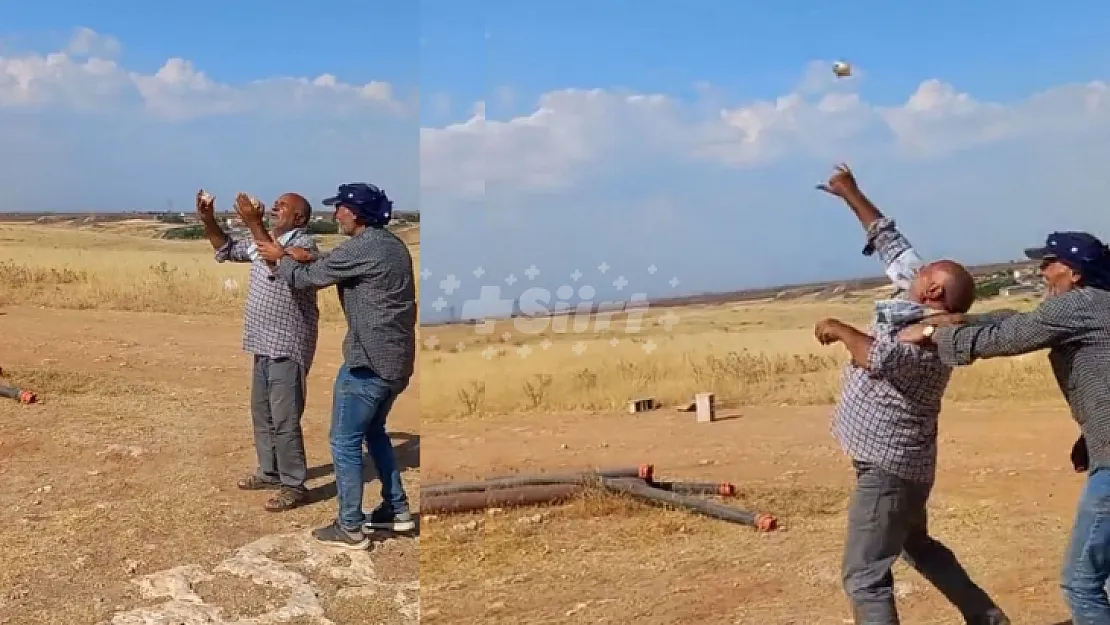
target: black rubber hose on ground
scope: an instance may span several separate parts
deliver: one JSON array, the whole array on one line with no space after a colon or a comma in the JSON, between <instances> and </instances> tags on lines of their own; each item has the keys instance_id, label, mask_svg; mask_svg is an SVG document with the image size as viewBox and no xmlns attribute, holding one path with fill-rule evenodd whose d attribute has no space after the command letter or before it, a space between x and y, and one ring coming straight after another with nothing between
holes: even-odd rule
<instances>
[{"instance_id":1,"label":"black rubber hose on ground","mask_svg":"<svg viewBox=\"0 0 1110 625\"><path fill-rule=\"evenodd\" d=\"M469 512L492 508L560 503L573 498L584 490L584 486L580 484L556 484L537 486L525 486L475 492L463 492L432 496L426 496L422 493L420 504L421 514L447 514Z\"/></svg>"},{"instance_id":2,"label":"black rubber hose on ground","mask_svg":"<svg viewBox=\"0 0 1110 625\"><path fill-rule=\"evenodd\" d=\"M0 397L5 397L13 399L25 404L34 403L38 397L33 392L24 390L14 387L4 385L0 385Z\"/></svg>"},{"instance_id":3,"label":"black rubber hose on ground","mask_svg":"<svg viewBox=\"0 0 1110 625\"><path fill-rule=\"evenodd\" d=\"M752 526L762 531L771 531L777 527L777 520L771 515L752 512L687 495L654 488L642 480L602 478L601 481L604 488L613 492L626 494L649 503L667 505L681 508L721 520Z\"/></svg>"},{"instance_id":4,"label":"black rubber hose on ground","mask_svg":"<svg viewBox=\"0 0 1110 625\"><path fill-rule=\"evenodd\" d=\"M561 474L526 476L514 476L494 478L478 482L442 483L425 485L420 490L422 498L461 493L479 492L526 486L544 486L565 484L578 485L594 482L601 478L634 478L647 481L653 477L654 467L648 463L637 467L632 467L583 472L571 474Z\"/></svg>"},{"instance_id":5,"label":"black rubber hose on ground","mask_svg":"<svg viewBox=\"0 0 1110 625\"><path fill-rule=\"evenodd\" d=\"M662 490L687 495L714 495L724 497L735 497L738 491L735 485L725 482L720 483L706 482L671 481L650 481L648 485Z\"/></svg>"}]
</instances>

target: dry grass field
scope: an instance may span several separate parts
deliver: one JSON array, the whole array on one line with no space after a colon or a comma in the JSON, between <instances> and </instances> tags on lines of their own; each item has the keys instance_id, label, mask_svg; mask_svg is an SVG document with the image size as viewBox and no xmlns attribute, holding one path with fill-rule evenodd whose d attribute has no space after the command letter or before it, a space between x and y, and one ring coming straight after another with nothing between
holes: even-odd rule
<instances>
[{"instance_id":1,"label":"dry grass field","mask_svg":"<svg viewBox=\"0 0 1110 625\"><path fill-rule=\"evenodd\" d=\"M843 352L816 344L812 323L829 315L864 324L873 292L844 297L651 310L633 334L616 318L608 331L597 331L595 320L578 332L521 327L502 321L487 335L465 326L425 327L422 366L428 381L422 392L424 447L423 478L429 482L652 462L665 477L735 482L742 491L741 505L778 516L785 528L770 535L680 512L645 507L617 497L591 496L565 506L426 519L421 546L422 605L427 623L838 624L852 622L839 582L839 562L851 476L850 465L828 433L831 402L836 396ZM933 532L956 550L975 577L997 598L1016 623L1048 625L1066 620L1056 580L1082 478L1071 471L1068 454L1077 432L1041 353L1024 357L978 363L954 375L941 421L941 469L930 512ZM922 578L899 563L896 573L904 623L953 624L963 621ZM699 391L715 392L723 419L711 424L695 424L693 414L674 410ZM623 408L630 398L653 395L664 408L632 416ZM1034 300L987 301L979 310L1001 307L1031 308Z\"/></svg>"},{"instance_id":2,"label":"dry grass field","mask_svg":"<svg viewBox=\"0 0 1110 625\"><path fill-rule=\"evenodd\" d=\"M406 624L418 622L418 539L390 539L369 552L341 556L303 541L306 530L333 519L336 507L327 440L332 378L341 361L340 344L344 328L333 290L320 295L324 317L305 419L314 503L289 513L273 515L261 509L266 495L236 491L235 480L254 466L248 407L249 359L240 349L246 265L216 265L207 243L153 239L156 226L128 223L101 228L0 224L0 363L6 380L38 391L43 402L25 407L5 399L0 405L0 506L6 514L0 528L0 624L80 625L98 623L158 625L231 622L357 625L372 623ZM397 403L390 423L407 482L418 506L420 439L418 378ZM368 484L366 508L377 504L377 478ZM419 258L419 232L411 232L415 260Z\"/></svg>"}]
</instances>

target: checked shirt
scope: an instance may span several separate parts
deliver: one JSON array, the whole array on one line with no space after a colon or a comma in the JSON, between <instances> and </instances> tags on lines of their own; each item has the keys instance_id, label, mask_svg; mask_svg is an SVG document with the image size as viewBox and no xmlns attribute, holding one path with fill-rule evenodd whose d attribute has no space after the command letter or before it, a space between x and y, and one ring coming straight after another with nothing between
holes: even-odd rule
<instances>
[{"instance_id":1,"label":"checked shirt","mask_svg":"<svg viewBox=\"0 0 1110 625\"><path fill-rule=\"evenodd\" d=\"M874 339L869 355L869 369L864 369L849 362L842 374L841 395L834 411L831 431L843 449L853 460L875 464L885 471L914 482L931 483L935 478L937 450L937 429L942 400L953 368L943 363L934 351L898 342L896 336L900 329L921 319L929 311L907 298L909 286L924 263L891 219L883 218L871 224L865 254L877 253L896 289L892 299L877 302L869 333Z\"/></svg>"},{"instance_id":2,"label":"checked shirt","mask_svg":"<svg viewBox=\"0 0 1110 625\"><path fill-rule=\"evenodd\" d=\"M251 267L244 322L243 349L250 354L275 358L289 358L301 365L307 372L311 367L317 344L319 317L316 288L294 289L285 281L278 278L258 255L253 242L229 237L227 243L215 253L217 262L251 262ZM285 234L276 241L284 247L302 247L319 254L314 238L305 228L297 228Z\"/></svg>"}]
</instances>

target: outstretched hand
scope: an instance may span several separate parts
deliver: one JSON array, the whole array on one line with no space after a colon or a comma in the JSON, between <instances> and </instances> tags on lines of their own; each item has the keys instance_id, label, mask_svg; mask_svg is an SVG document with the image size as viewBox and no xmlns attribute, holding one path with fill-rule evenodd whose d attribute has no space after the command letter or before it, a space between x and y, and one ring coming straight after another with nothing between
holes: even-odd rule
<instances>
[{"instance_id":1,"label":"outstretched hand","mask_svg":"<svg viewBox=\"0 0 1110 625\"><path fill-rule=\"evenodd\" d=\"M897 336L899 342L918 345L925 345L930 342L930 338L926 330L927 327L935 327L935 324L918 323L907 326L900 331Z\"/></svg>"},{"instance_id":2,"label":"outstretched hand","mask_svg":"<svg viewBox=\"0 0 1110 625\"><path fill-rule=\"evenodd\" d=\"M815 338L823 345L829 345L841 340L841 331L844 326L842 322L836 319L829 318L820 320L815 326Z\"/></svg>"},{"instance_id":3,"label":"outstretched hand","mask_svg":"<svg viewBox=\"0 0 1110 625\"><path fill-rule=\"evenodd\" d=\"M280 245L275 242L256 241L255 246L261 258L271 263L277 263L282 257L286 255L286 250Z\"/></svg>"},{"instance_id":4,"label":"outstretched hand","mask_svg":"<svg viewBox=\"0 0 1110 625\"><path fill-rule=\"evenodd\" d=\"M314 255L309 249L297 247L285 248L285 253L295 260L296 262L303 263L309 263L316 259Z\"/></svg>"},{"instance_id":5,"label":"outstretched hand","mask_svg":"<svg viewBox=\"0 0 1110 625\"><path fill-rule=\"evenodd\" d=\"M263 204L258 200L245 193L241 192L237 194L235 202L235 209L244 223L260 223L263 221L265 208Z\"/></svg>"},{"instance_id":6,"label":"outstretched hand","mask_svg":"<svg viewBox=\"0 0 1110 625\"><path fill-rule=\"evenodd\" d=\"M841 163L836 166L833 174L826 183L817 185L816 188L830 194L841 198L845 198L860 191L853 174L848 165Z\"/></svg>"},{"instance_id":7,"label":"outstretched hand","mask_svg":"<svg viewBox=\"0 0 1110 625\"><path fill-rule=\"evenodd\" d=\"M198 213L202 218L214 216L214 207L215 197L211 194L202 189L197 191L195 207Z\"/></svg>"}]
</instances>

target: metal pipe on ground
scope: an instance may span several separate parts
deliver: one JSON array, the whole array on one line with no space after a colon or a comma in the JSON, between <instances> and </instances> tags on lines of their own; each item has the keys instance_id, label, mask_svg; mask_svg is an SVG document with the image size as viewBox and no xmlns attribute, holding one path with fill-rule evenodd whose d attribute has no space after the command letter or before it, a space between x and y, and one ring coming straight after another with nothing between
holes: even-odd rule
<instances>
[{"instance_id":1,"label":"metal pipe on ground","mask_svg":"<svg viewBox=\"0 0 1110 625\"><path fill-rule=\"evenodd\" d=\"M420 506L422 514L447 514L476 511L482 509L557 503L564 502L576 496L584 490L584 484L553 484L547 485L525 486L473 492L463 492L431 496L426 496L422 491Z\"/></svg>"},{"instance_id":2,"label":"metal pipe on ground","mask_svg":"<svg viewBox=\"0 0 1110 625\"><path fill-rule=\"evenodd\" d=\"M429 497L461 493L479 493L484 491L529 486L578 485L597 482L600 478L637 478L643 480L651 480L654 474L654 466L650 464L643 464L636 467L629 467L582 472L570 474L561 474L526 476L510 476L493 478L478 482L448 483L428 484L421 488L421 497Z\"/></svg>"},{"instance_id":3,"label":"metal pipe on ground","mask_svg":"<svg viewBox=\"0 0 1110 625\"><path fill-rule=\"evenodd\" d=\"M751 526L762 531L771 531L777 527L777 520L771 515L752 512L678 493L654 488L641 480L602 478L602 484L608 490L629 495L649 503L670 505L722 520Z\"/></svg>"},{"instance_id":4,"label":"metal pipe on ground","mask_svg":"<svg viewBox=\"0 0 1110 625\"><path fill-rule=\"evenodd\" d=\"M33 392L6 385L0 385L0 397L5 397L17 400L18 401L23 404L27 404L34 403L37 399L37 395Z\"/></svg>"},{"instance_id":5,"label":"metal pipe on ground","mask_svg":"<svg viewBox=\"0 0 1110 625\"><path fill-rule=\"evenodd\" d=\"M735 497L738 491L735 485L725 482L720 483L706 482L668 481L648 481L647 485L666 491L689 495L714 495L724 497Z\"/></svg>"}]
</instances>

